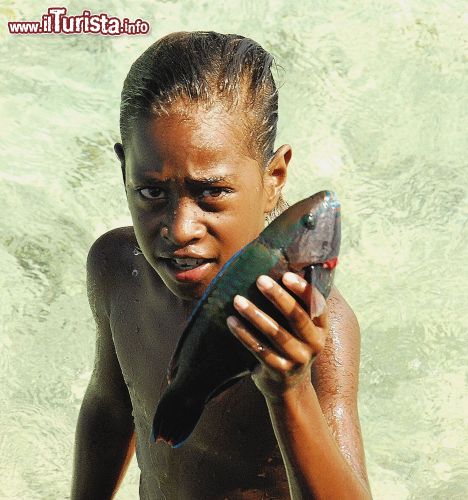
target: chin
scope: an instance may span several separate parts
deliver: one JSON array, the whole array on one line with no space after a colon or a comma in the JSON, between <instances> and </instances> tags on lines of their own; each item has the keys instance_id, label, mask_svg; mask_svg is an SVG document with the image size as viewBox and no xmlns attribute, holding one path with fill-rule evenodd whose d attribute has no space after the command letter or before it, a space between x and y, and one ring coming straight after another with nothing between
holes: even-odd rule
<instances>
[{"instance_id":1,"label":"chin","mask_svg":"<svg viewBox=\"0 0 468 500\"><path fill-rule=\"evenodd\" d=\"M198 300L202 297L204 292L207 287L200 284L186 284L182 285L167 281L163 280L168 289L176 296L181 299L187 301L191 301Z\"/></svg>"},{"instance_id":2,"label":"chin","mask_svg":"<svg viewBox=\"0 0 468 500\"><path fill-rule=\"evenodd\" d=\"M156 272L165 285L172 294L181 299L185 301L192 301L199 300L202 296L208 285L204 283L198 282L186 283L182 283L175 281L163 271L157 268L154 268Z\"/></svg>"}]
</instances>

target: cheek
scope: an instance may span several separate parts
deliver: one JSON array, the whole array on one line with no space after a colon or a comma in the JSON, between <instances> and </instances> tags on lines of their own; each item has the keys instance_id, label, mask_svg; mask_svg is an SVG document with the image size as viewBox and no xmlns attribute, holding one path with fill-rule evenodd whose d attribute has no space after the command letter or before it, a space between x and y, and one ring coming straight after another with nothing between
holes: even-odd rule
<instances>
[{"instance_id":1,"label":"cheek","mask_svg":"<svg viewBox=\"0 0 468 500\"><path fill-rule=\"evenodd\" d=\"M151 241L154 236L154 234L158 232L159 223L157 219L153 214L139 210L134 207L133 209L130 209L135 235L136 235L139 242Z\"/></svg>"},{"instance_id":2,"label":"cheek","mask_svg":"<svg viewBox=\"0 0 468 500\"><path fill-rule=\"evenodd\" d=\"M242 193L242 204L245 209L251 213L257 212L261 212L263 208L265 203L264 196L264 189L260 175L257 173L249 176L246 176L243 184L241 189Z\"/></svg>"},{"instance_id":3,"label":"cheek","mask_svg":"<svg viewBox=\"0 0 468 500\"><path fill-rule=\"evenodd\" d=\"M130 208L130 212L133 224L135 228L136 229L137 229L145 225L144 221L145 219L144 215L139 211L134 208Z\"/></svg>"},{"instance_id":4,"label":"cheek","mask_svg":"<svg viewBox=\"0 0 468 500\"><path fill-rule=\"evenodd\" d=\"M256 186L252 191L246 206L248 212L248 216L251 220L253 224L259 224L263 227L264 220L265 214L265 204L263 186Z\"/></svg>"},{"instance_id":5,"label":"cheek","mask_svg":"<svg viewBox=\"0 0 468 500\"><path fill-rule=\"evenodd\" d=\"M257 237L263 228L263 217L258 215L258 208L252 207L246 205L237 211L235 216L220 222L219 228L223 236L222 238L224 250L229 256L239 250Z\"/></svg>"},{"instance_id":6,"label":"cheek","mask_svg":"<svg viewBox=\"0 0 468 500\"><path fill-rule=\"evenodd\" d=\"M134 224L139 225L143 225L147 226L154 218L154 214L149 209L145 209L143 205L137 201L139 201L135 195L133 198L129 200L128 204L131 216Z\"/></svg>"},{"instance_id":7,"label":"cheek","mask_svg":"<svg viewBox=\"0 0 468 500\"><path fill-rule=\"evenodd\" d=\"M256 211L263 212L265 205L265 189L263 184L261 178L258 178L250 192L250 197L251 209Z\"/></svg>"}]
</instances>

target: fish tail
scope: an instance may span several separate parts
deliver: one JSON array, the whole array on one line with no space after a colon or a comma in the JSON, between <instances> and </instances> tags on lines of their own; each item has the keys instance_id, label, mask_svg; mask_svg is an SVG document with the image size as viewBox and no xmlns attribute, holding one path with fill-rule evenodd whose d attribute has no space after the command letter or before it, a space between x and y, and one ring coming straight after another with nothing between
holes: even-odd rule
<instances>
[{"instance_id":1,"label":"fish tail","mask_svg":"<svg viewBox=\"0 0 468 500\"><path fill-rule=\"evenodd\" d=\"M181 446L185 440L189 437L199 420L204 407L203 402L200 403L176 394L175 391L167 391L161 399L157 407L153 422L152 431L150 439L152 443L162 440L169 444L175 448Z\"/></svg>"}]
</instances>

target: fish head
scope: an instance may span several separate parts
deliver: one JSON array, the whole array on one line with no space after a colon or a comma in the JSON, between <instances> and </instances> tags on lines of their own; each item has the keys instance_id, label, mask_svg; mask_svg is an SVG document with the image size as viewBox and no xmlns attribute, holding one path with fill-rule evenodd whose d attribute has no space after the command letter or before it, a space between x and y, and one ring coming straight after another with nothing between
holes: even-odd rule
<instances>
[{"instance_id":1,"label":"fish head","mask_svg":"<svg viewBox=\"0 0 468 500\"><path fill-rule=\"evenodd\" d=\"M280 249L288 264L289 270L302 274L310 266L316 264L335 266L339 250L341 235L340 212L340 203L335 193L328 191L322 191L301 201L290 207L271 223L266 230L270 245Z\"/></svg>"}]
</instances>

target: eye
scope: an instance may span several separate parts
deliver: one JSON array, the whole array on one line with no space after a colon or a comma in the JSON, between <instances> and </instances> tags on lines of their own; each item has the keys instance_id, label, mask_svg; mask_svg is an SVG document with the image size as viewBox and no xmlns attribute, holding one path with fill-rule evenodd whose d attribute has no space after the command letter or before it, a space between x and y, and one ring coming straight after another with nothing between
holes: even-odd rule
<instances>
[{"instance_id":1,"label":"eye","mask_svg":"<svg viewBox=\"0 0 468 500\"><path fill-rule=\"evenodd\" d=\"M312 230L315 229L317 222L316 216L313 214L309 213L302 218L302 222L305 227Z\"/></svg>"},{"instance_id":2,"label":"eye","mask_svg":"<svg viewBox=\"0 0 468 500\"><path fill-rule=\"evenodd\" d=\"M151 187L147 188L144 188L138 189L138 191L141 197L150 200L159 200L164 198L165 194L163 190L159 188L155 187Z\"/></svg>"},{"instance_id":3,"label":"eye","mask_svg":"<svg viewBox=\"0 0 468 500\"><path fill-rule=\"evenodd\" d=\"M211 188L206 188L201 191L200 196L202 198L219 198L221 197L229 191L228 189L221 187L209 187Z\"/></svg>"}]
</instances>

